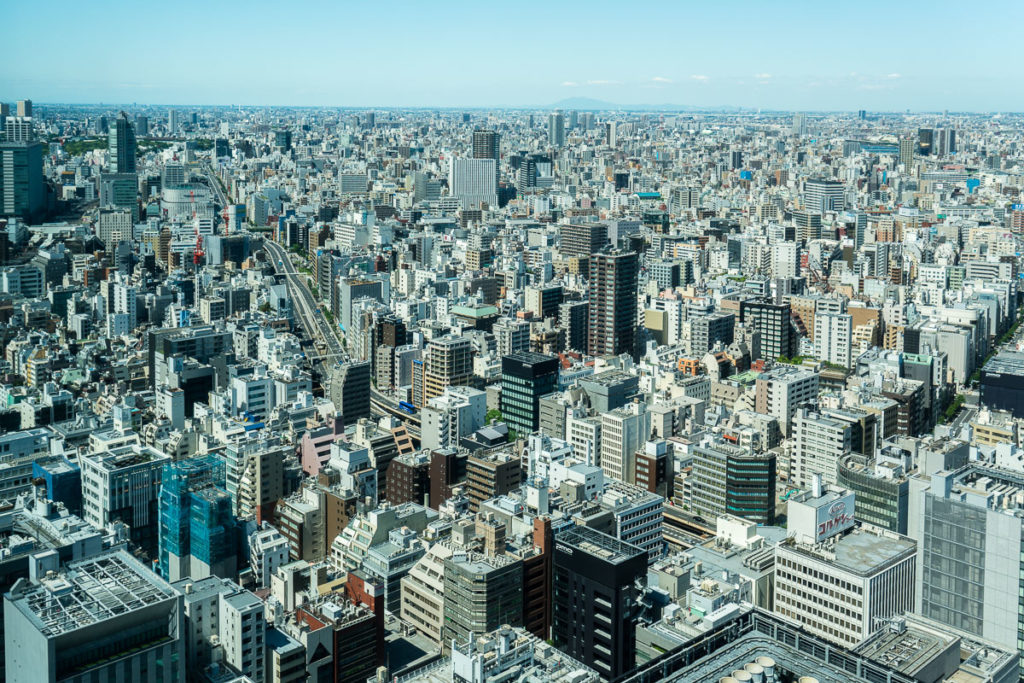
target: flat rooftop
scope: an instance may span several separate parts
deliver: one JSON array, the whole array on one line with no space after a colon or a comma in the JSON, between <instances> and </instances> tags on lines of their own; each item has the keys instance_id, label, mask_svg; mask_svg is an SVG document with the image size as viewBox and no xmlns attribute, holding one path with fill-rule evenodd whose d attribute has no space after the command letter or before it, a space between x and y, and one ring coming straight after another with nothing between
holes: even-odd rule
<instances>
[{"instance_id":1,"label":"flat rooftop","mask_svg":"<svg viewBox=\"0 0 1024 683\"><path fill-rule=\"evenodd\" d=\"M588 527L576 527L558 534L556 538L556 544L563 544L590 554L613 564L621 563L640 555L646 556L646 551L638 547Z\"/></svg>"},{"instance_id":2,"label":"flat rooftop","mask_svg":"<svg viewBox=\"0 0 1024 683\"><path fill-rule=\"evenodd\" d=\"M915 551L917 545L908 538L880 535L857 529L838 539L835 546L835 563L840 567L859 574L870 574L899 558Z\"/></svg>"}]
</instances>

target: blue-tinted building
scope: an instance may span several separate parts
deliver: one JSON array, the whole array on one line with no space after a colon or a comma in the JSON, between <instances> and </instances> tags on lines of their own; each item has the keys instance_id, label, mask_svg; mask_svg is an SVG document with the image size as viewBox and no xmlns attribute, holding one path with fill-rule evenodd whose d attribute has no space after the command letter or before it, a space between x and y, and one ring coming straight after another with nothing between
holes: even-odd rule
<instances>
[{"instance_id":1,"label":"blue-tinted building","mask_svg":"<svg viewBox=\"0 0 1024 683\"><path fill-rule=\"evenodd\" d=\"M44 479L46 486L46 497L52 501L62 503L71 514L81 515L82 502L81 469L62 456L55 456L36 460L32 466L32 479Z\"/></svg>"},{"instance_id":2,"label":"blue-tinted building","mask_svg":"<svg viewBox=\"0 0 1024 683\"><path fill-rule=\"evenodd\" d=\"M209 455L169 463L164 468L160 499L159 571L161 575L173 582L187 577L198 579L214 575L232 579L237 575L237 549L236 534L237 524L232 512L231 498L224 489L225 467L219 456Z\"/></svg>"}]
</instances>

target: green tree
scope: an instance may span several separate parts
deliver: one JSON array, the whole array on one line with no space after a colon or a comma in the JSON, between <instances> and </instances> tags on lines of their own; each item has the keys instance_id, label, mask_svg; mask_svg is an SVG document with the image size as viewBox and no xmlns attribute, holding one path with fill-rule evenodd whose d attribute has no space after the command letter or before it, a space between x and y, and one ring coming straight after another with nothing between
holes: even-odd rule
<instances>
[{"instance_id":1,"label":"green tree","mask_svg":"<svg viewBox=\"0 0 1024 683\"><path fill-rule=\"evenodd\" d=\"M493 409L488 411L485 415L485 423L490 424L496 421L500 421L502 418L501 410Z\"/></svg>"}]
</instances>

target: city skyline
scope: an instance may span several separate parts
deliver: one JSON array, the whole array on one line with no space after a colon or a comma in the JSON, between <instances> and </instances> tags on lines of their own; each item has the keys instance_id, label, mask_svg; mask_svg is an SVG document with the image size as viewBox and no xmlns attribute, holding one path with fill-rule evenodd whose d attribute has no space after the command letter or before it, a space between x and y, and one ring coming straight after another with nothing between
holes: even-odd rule
<instances>
[{"instance_id":1,"label":"city skyline","mask_svg":"<svg viewBox=\"0 0 1024 683\"><path fill-rule=\"evenodd\" d=\"M589 98L624 108L731 108L822 111L1024 111L1024 98L1005 85L1013 78L1014 47L1006 41L986 41L983 53L971 43L992 28L986 17L998 14L1009 23L1023 14L1019 4L996 2L984 16L967 14L954 3L906 3L893 7L875 1L823 10L804 1L772 5L656 5L639 12L632 8L569 2L553 7L527 1L498 22L465 2L447 2L437 8L399 2L393 34L378 26L374 9L307 2L287 14L271 14L267 3L184 4L180 11L196 19L156 54L151 33L139 29L168 20L158 8L139 7L118 1L109 4L99 21L68 2L58 2L44 25L29 6L10 7L12 25L25 27L7 40L13 54L32 55L0 66L0 94L32 92L37 102L284 106L547 108L569 98ZM928 27L956 26L962 45L956 59L936 60L939 48L923 49L920 40L887 41L894 26L927 36ZM82 38L97 30L119 37L119 50L92 50ZM123 59L128 54L151 55L142 59ZM404 26L416 27L417 34L403 34ZM67 66L85 63L84 74Z\"/></svg>"}]
</instances>

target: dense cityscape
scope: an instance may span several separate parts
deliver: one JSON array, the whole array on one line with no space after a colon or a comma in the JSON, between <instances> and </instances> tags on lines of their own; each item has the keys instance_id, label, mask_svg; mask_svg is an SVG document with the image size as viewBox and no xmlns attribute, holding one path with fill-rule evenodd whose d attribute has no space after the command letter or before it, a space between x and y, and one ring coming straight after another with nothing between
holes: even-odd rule
<instances>
[{"instance_id":1,"label":"dense cityscape","mask_svg":"<svg viewBox=\"0 0 1024 683\"><path fill-rule=\"evenodd\" d=\"M0 681L408 682L978 683L1024 681L1024 329L1020 330L1024 196L1024 117L1008 114L615 108L570 101L545 109L443 109L45 104L27 99L0 105L0 582L3 594Z\"/></svg>"}]
</instances>

